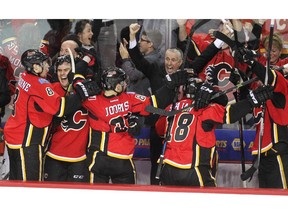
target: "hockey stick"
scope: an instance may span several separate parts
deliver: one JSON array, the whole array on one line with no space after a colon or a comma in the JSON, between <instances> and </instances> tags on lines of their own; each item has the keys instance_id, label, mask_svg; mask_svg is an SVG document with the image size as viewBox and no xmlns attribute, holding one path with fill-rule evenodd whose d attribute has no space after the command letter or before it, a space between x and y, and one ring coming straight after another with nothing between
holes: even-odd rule
<instances>
[{"instance_id":1,"label":"hockey stick","mask_svg":"<svg viewBox=\"0 0 288 216\"><path fill-rule=\"evenodd\" d=\"M240 150L241 160L241 169L242 173L241 174L245 172L246 171L245 162L245 154L244 150L245 146L244 145L243 130L244 126L243 117L238 121L239 131ZM238 61L238 54L239 50L237 45L234 47L235 56L234 54L234 68L238 71L239 62ZM238 38L238 33L236 29L233 30L234 34L235 42L237 44L240 44ZM240 100L240 89L237 89L236 94L237 92L236 101L237 102L241 101ZM247 186L246 181L243 181L243 187L246 188ZM240 74L238 72L238 74L240 77L241 78ZM239 83L241 80L238 81L238 82Z\"/></svg>"},{"instance_id":2,"label":"hockey stick","mask_svg":"<svg viewBox=\"0 0 288 216\"><path fill-rule=\"evenodd\" d=\"M167 140L169 140L171 135L170 132L172 126L173 118L174 118L173 116L169 116L168 119L168 125L166 133L165 138L162 149L161 154L159 158L159 161L155 177L156 179L160 179L161 169L162 171L162 166L164 162L164 156L166 149L167 144Z\"/></svg>"},{"instance_id":3,"label":"hockey stick","mask_svg":"<svg viewBox=\"0 0 288 216\"><path fill-rule=\"evenodd\" d=\"M214 31L213 34L214 37L219 39L223 41L225 43L233 50L234 50L236 46L237 46L235 41L234 41L226 35L221 32L217 31Z\"/></svg>"},{"instance_id":4,"label":"hockey stick","mask_svg":"<svg viewBox=\"0 0 288 216\"><path fill-rule=\"evenodd\" d=\"M171 111L151 106L147 106L145 107L145 111L156 114L166 116L173 116L181 112L183 112L189 109L194 107L194 104L191 104L184 108L177 110L171 110ZM228 89L218 92L211 97L211 100L215 99L223 95L233 91L242 87L248 85L257 80L258 80L258 76L238 84Z\"/></svg>"},{"instance_id":5,"label":"hockey stick","mask_svg":"<svg viewBox=\"0 0 288 216\"><path fill-rule=\"evenodd\" d=\"M262 107L262 110L260 124L258 146L258 153L256 161L253 164L246 172L241 174L241 179L244 181L250 178L249 180L250 182L254 174L259 167L260 163L261 153L263 137L264 129L264 117L266 109L266 103L264 103ZM268 71L270 68L271 51L273 42L274 26L274 19L271 19L270 27L269 42L268 47L267 58L266 69L265 80L264 84L267 85L268 81Z\"/></svg>"},{"instance_id":6,"label":"hockey stick","mask_svg":"<svg viewBox=\"0 0 288 216\"><path fill-rule=\"evenodd\" d=\"M72 73L76 74L75 73L75 66L74 57L70 48L67 48L69 53L69 55L71 59Z\"/></svg>"},{"instance_id":7,"label":"hockey stick","mask_svg":"<svg viewBox=\"0 0 288 216\"><path fill-rule=\"evenodd\" d=\"M214 31L213 34L214 37L219 39L221 40L225 43L231 48L234 53L235 51L239 47L243 46L242 44L238 42L233 40L226 35L221 32L217 31ZM255 53L253 57L259 57L262 55Z\"/></svg>"},{"instance_id":8,"label":"hockey stick","mask_svg":"<svg viewBox=\"0 0 288 216\"><path fill-rule=\"evenodd\" d=\"M71 71L74 75L75 73L75 64L74 57L70 48L67 48L68 50L71 61L71 69L72 69ZM70 83L67 90L67 93L71 93L72 91L72 83Z\"/></svg>"},{"instance_id":9,"label":"hockey stick","mask_svg":"<svg viewBox=\"0 0 288 216\"><path fill-rule=\"evenodd\" d=\"M168 119L168 125L166 131L165 138L162 149L161 154L159 158L159 161L155 177L156 179L160 179L160 176L164 160L164 156L166 149L167 144L167 140L170 140L170 136L171 136L170 132L172 125L173 119L174 117L173 116L169 116ZM191 28L188 36L184 54L183 55L183 61L184 61L181 66L181 70L184 70L186 60L189 48L190 41L195 31L201 26L208 22L210 20L204 19L203 20L199 20L196 24L196 21L193 26ZM176 87L175 90L175 96L173 100L172 107L172 111L174 111L174 108L178 98L178 87ZM145 111L146 110L147 106L146 105Z\"/></svg>"}]
</instances>

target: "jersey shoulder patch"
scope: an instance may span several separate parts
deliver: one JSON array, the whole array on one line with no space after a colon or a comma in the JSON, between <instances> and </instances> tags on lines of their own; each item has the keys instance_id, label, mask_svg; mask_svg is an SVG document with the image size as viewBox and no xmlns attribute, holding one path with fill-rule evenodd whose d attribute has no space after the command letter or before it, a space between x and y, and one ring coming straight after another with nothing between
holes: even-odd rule
<instances>
[{"instance_id":1,"label":"jersey shoulder patch","mask_svg":"<svg viewBox=\"0 0 288 216\"><path fill-rule=\"evenodd\" d=\"M49 81L43 78L39 78L38 80L40 84L51 83Z\"/></svg>"},{"instance_id":2,"label":"jersey shoulder patch","mask_svg":"<svg viewBox=\"0 0 288 216\"><path fill-rule=\"evenodd\" d=\"M146 100L146 96L137 94L135 94L135 98L139 99L137 100L145 101Z\"/></svg>"}]
</instances>

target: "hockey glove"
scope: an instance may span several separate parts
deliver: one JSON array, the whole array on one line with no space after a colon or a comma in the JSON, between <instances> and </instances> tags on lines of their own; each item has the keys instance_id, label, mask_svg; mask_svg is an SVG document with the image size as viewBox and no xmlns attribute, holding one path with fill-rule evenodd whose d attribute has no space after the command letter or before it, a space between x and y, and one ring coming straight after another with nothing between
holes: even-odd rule
<instances>
[{"instance_id":1,"label":"hockey glove","mask_svg":"<svg viewBox=\"0 0 288 216\"><path fill-rule=\"evenodd\" d=\"M169 75L168 73L165 78L165 82L167 86L169 89L173 89L180 86L181 85L183 85L187 83L188 75L186 70L177 70L176 72Z\"/></svg>"},{"instance_id":2,"label":"hockey glove","mask_svg":"<svg viewBox=\"0 0 288 216\"><path fill-rule=\"evenodd\" d=\"M243 62L248 64L248 65L252 66L255 61L255 59L254 58L258 56L256 52L254 50L250 50L244 47L240 47L239 46L238 51L237 57L239 62ZM232 52L232 54L234 58L234 54Z\"/></svg>"},{"instance_id":3,"label":"hockey glove","mask_svg":"<svg viewBox=\"0 0 288 216\"><path fill-rule=\"evenodd\" d=\"M208 83L203 83L197 90L196 95L195 93L194 104L194 108L196 111L203 108L207 107L209 105L211 98L214 93L213 87Z\"/></svg>"},{"instance_id":4,"label":"hockey glove","mask_svg":"<svg viewBox=\"0 0 288 216\"><path fill-rule=\"evenodd\" d=\"M235 85L237 85L240 81L240 75L237 69L232 69L231 73L230 74L229 81L233 83Z\"/></svg>"},{"instance_id":5,"label":"hockey glove","mask_svg":"<svg viewBox=\"0 0 288 216\"><path fill-rule=\"evenodd\" d=\"M132 136L136 136L140 135L141 130L141 126L140 126L138 117L134 115L131 115L128 119L129 128L128 129L128 133Z\"/></svg>"},{"instance_id":6,"label":"hockey glove","mask_svg":"<svg viewBox=\"0 0 288 216\"><path fill-rule=\"evenodd\" d=\"M86 100L89 96L99 95L100 94L102 90L101 89L97 84L95 81L84 80L83 82L77 82L74 86L74 90L75 88L76 93L78 93L82 100Z\"/></svg>"},{"instance_id":7,"label":"hockey glove","mask_svg":"<svg viewBox=\"0 0 288 216\"><path fill-rule=\"evenodd\" d=\"M248 100L252 106L253 107L260 107L264 102L265 104L266 100L271 99L273 95L273 91L272 87L268 86L261 86L254 90L255 91L250 91L247 98Z\"/></svg>"},{"instance_id":8,"label":"hockey glove","mask_svg":"<svg viewBox=\"0 0 288 216\"><path fill-rule=\"evenodd\" d=\"M89 50L85 48L81 47L77 47L79 48L75 48L75 51L79 54L80 58L87 62L89 67L90 66L91 66L95 64L96 58L96 54L97 53L93 52L93 49Z\"/></svg>"}]
</instances>

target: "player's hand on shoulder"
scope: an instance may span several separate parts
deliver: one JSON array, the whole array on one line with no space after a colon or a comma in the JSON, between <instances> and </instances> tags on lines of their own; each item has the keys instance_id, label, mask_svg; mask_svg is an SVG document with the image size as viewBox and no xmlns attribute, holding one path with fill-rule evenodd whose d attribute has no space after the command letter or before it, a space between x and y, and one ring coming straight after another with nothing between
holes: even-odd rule
<instances>
[{"instance_id":1,"label":"player's hand on shoulder","mask_svg":"<svg viewBox=\"0 0 288 216\"><path fill-rule=\"evenodd\" d=\"M82 82L78 82L75 84L74 85L75 92L79 94L82 100L86 100L88 97L98 95L102 92L102 90L97 83L97 82L89 80L83 80Z\"/></svg>"}]
</instances>

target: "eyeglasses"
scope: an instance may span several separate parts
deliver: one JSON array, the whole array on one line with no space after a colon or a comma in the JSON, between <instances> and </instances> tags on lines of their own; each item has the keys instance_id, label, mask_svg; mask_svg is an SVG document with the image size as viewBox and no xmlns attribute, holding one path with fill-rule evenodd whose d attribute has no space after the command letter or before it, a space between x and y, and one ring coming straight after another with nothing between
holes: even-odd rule
<instances>
[{"instance_id":1,"label":"eyeglasses","mask_svg":"<svg viewBox=\"0 0 288 216\"><path fill-rule=\"evenodd\" d=\"M141 41L145 42L150 43L151 41L143 39L144 38L140 38L140 42L143 42Z\"/></svg>"}]
</instances>

